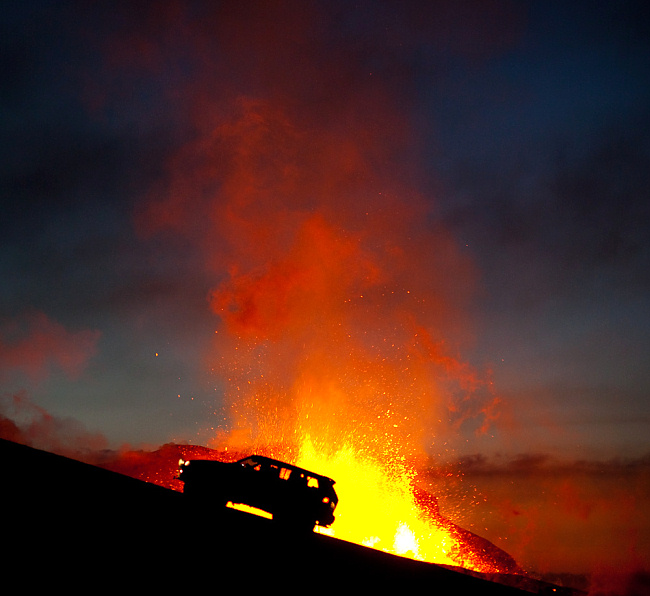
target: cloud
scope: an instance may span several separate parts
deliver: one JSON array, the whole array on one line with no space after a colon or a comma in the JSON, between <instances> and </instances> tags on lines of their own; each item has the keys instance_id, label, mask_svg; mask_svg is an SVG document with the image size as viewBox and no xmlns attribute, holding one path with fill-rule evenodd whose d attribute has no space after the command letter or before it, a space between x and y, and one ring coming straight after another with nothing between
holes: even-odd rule
<instances>
[{"instance_id":1,"label":"cloud","mask_svg":"<svg viewBox=\"0 0 650 596\"><path fill-rule=\"evenodd\" d=\"M97 454L108 447L108 441L102 434L90 432L84 428L82 424L73 418L62 418L53 415L45 409L32 402L25 390L9 396L5 394L0 397L0 437L15 442L61 455L84 461L93 461L97 459Z\"/></svg>"},{"instance_id":2,"label":"cloud","mask_svg":"<svg viewBox=\"0 0 650 596\"><path fill-rule=\"evenodd\" d=\"M43 313L34 312L17 319L4 321L0 327L0 375L6 376L18 370L32 380L41 380L48 376L52 366L60 369L72 379L80 375L90 358L95 354L100 332L95 330L70 331Z\"/></svg>"},{"instance_id":3,"label":"cloud","mask_svg":"<svg viewBox=\"0 0 650 596\"><path fill-rule=\"evenodd\" d=\"M446 467L432 469L428 476L439 489L441 511L453 518L462 526L477 532L507 551L529 571L538 573L559 572L591 575L597 583L618 574L620 580L629 579L640 570L650 571L649 551L650 535L649 499L650 491L650 455L632 459L588 460L563 459L544 453L527 453L512 457L469 456Z\"/></svg>"},{"instance_id":4,"label":"cloud","mask_svg":"<svg viewBox=\"0 0 650 596\"><path fill-rule=\"evenodd\" d=\"M647 118L633 112L608 117L588 134L570 129L549 132L521 145L517 157L502 155L492 161L459 161L449 179L448 191L452 198L444 204L440 215L446 225L471 246L485 274L483 281L504 306L527 309L544 303L550 299L574 300L584 296L585 287L592 289L592 295L604 290L630 295L648 288L650 280L647 274L650 255L644 239L650 223L650 198L646 174L650 166L650 124Z\"/></svg>"},{"instance_id":5,"label":"cloud","mask_svg":"<svg viewBox=\"0 0 650 596\"><path fill-rule=\"evenodd\" d=\"M629 270L629 264L648 257L645 247L645 233L650 225L650 191L647 184L647 172L650 165L650 121L643 118L608 124L586 155L578 158L560 154L557 159L557 168L551 188L554 199L551 211L557 215L552 223L559 225L564 220L566 228L563 240L567 264L572 267L613 266L625 273Z\"/></svg>"},{"instance_id":6,"label":"cloud","mask_svg":"<svg viewBox=\"0 0 650 596\"><path fill-rule=\"evenodd\" d=\"M54 370L60 370L72 380L76 380L85 368L89 360L96 352L96 345L101 333L93 330L70 331L41 312L31 312L17 318L3 321L0 327L0 380L8 387L15 384L44 382ZM108 441L101 435L88 432L76 419L57 417L32 401L25 389L12 392L4 391L0 396L0 436L6 439L65 455L83 459L82 454L105 447Z\"/></svg>"},{"instance_id":7,"label":"cloud","mask_svg":"<svg viewBox=\"0 0 650 596\"><path fill-rule=\"evenodd\" d=\"M255 4L252 12L240 4L200 9L201 17L170 5L138 26L128 21L107 42L107 68L129 79L134 71L156 79L168 66L175 81L173 99L191 124L191 132L166 159L166 174L137 207L135 222L142 239L180 238L198 248L198 258L212 277L211 307L221 320L212 356L215 372L226 381L232 424L275 428L274 442L290 434L286 426L300 418L321 433L329 420L365 420L378 450L398 435L410 448L435 426L449 426L449 409L457 427L467 418L493 419L496 415L486 379L462 363L457 346L472 339L465 309L474 289L475 267L444 228L429 225L432 199L419 192L418 132L409 121L407 89L395 81L411 71L412 48L398 51L399 26L388 34L372 20L356 20L345 11L325 11L310 3ZM177 47L192 76L176 79Z\"/></svg>"}]
</instances>

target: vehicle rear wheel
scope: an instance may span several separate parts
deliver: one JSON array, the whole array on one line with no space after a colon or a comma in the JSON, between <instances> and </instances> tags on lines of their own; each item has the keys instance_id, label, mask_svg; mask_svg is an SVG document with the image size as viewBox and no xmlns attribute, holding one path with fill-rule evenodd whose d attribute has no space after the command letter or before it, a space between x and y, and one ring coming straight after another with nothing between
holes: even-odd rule
<instances>
[{"instance_id":1,"label":"vehicle rear wheel","mask_svg":"<svg viewBox=\"0 0 650 596\"><path fill-rule=\"evenodd\" d=\"M200 504L201 507L220 508L225 508L229 500L222 494L204 487L198 487L186 484L184 488L183 493L196 504Z\"/></svg>"}]
</instances>

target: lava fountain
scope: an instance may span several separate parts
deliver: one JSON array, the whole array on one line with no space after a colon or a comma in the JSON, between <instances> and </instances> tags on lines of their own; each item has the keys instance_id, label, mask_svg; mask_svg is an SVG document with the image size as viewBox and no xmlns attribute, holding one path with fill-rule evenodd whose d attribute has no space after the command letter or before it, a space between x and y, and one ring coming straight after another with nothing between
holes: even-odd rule
<instances>
[{"instance_id":1,"label":"lava fountain","mask_svg":"<svg viewBox=\"0 0 650 596\"><path fill-rule=\"evenodd\" d=\"M463 422L474 419L477 427L488 424L496 404L488 383L459 358L451 338L462 341L467 330L464 309L474 281L473 265L431 215L428 200L399 182L380 134L358 120L348 119L345 130L304 121L298 127L282 110L263 101L239 100L232 114L221 118L200 141L185 148L174 162L169 195L149 205L147 223L151 230L172 227L192 237L203 249L207 265L218 279L209 301L219 319L212 358L213 369L225 391L224 423L212 446L261 453L292 462L335 479L340 500L334 536L428 561L480 567L463 556L457 540L414 496L418 465L432 452L441 451Z\"/></svg>"}]
</instances>

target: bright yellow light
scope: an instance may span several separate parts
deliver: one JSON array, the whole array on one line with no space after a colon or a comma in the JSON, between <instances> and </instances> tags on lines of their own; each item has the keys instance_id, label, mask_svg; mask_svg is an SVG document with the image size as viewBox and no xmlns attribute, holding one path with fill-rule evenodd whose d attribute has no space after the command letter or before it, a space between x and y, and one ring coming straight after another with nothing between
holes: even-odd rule
<instances>
[{"instance_id":1,"label":"bright yellow light","mask_svg":"<svg viewBox=\"0 0 650 596\"><path fill-rule=\"evenodd\" d=\"M335 513L336 518L330 533L335 537L395 554L441 564L458 565L450 556L455 541L450 535L431 520L425 520L415 501L411 487L416 473L397 462L389 470L370 459L364 459L350 447L343 447L328 457L316 451L309 437L303 441L298 465L305 468L315 470L336 480L335 489L340 500Z\"/></svg>"},{"instance_id":2,"label":"bright yellow light","mask_svg":"<svg viewBox=\"0 0 650 596\"><path fill-rule=\"evenodd\" d=\"M400 524L395 535L394 549L397 554L408 556L415 559L419 559L419 543L412 530L405 524Z\"/></svg>"},{"instance_id":3,"label":"bright yellow light","mask_svg":"<svg viewBox=\"0 0 650 596\"><path fill-rule=\"evenodd\" d=\"M243 504L237 503L233 503L229 501L227 504L227 507L231 508L263 517L268 519L272 519L272 514L260 509Z\"/></svg>"}]
</instances>

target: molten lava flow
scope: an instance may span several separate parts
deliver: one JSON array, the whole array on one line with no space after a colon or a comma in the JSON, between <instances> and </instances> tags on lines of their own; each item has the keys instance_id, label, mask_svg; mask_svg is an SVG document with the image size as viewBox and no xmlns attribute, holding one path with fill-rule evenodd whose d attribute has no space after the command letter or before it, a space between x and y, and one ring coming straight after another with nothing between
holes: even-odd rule
<instances>
[{"instance_id":1,"label":"molten lava flow","mask_svg":"<svg viewBox=\"0 0 650 596\"><path fill-rule=\"evenodd\" d=\"M328 533L339 538L392 553L434 563L459 564L452 554L457 548L450 534L423 517L425 513L418 508L412 492L412 482L416 474L400 462L388 462L385 468L369 459L364 459L350 446L339 449L330 458L316 451L310 439L305 438L298 463L302 467L315 470L335 479L339 503L336 512L336 522Z\"/></svg>"}]
</instances>

